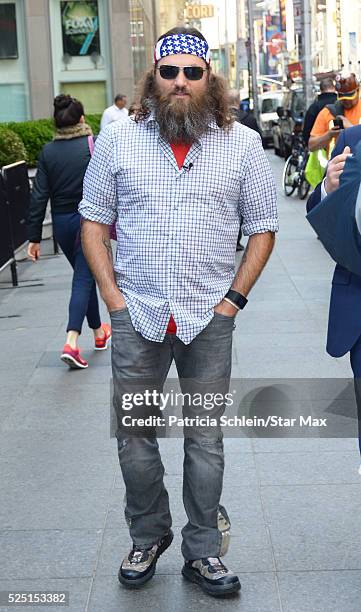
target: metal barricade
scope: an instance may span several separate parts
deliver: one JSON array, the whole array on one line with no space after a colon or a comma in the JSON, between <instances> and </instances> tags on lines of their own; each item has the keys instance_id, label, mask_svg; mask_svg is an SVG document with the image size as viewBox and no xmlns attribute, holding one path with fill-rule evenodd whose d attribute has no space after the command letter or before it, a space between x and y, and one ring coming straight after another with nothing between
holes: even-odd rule
<instances>
[{"instance_id":1,"label":"metal barricade","mask_svg":"<svg viewBox=\"0 0 361 612\"><path fill-rule=\"evenodd\" d=\"M26 161L22 161L2 167L1 186L1 249L0 270L11 264L12 280L13 287L18 285L17 272L15 257L16 252L22 248L25 244L27 239L26 234L26 217L29 206L30 192Z\"/></svg>"},{"instance_id":2,"label":"metal barricade","mask_svg":"<svg viewBox=\"0 0 361 612\"><path fill-rule=\"evenodd\" d=\"M12 278L13 285L17 285L16 264L14 254L10 222L9 207L6 194L4 182L2 175L0 173L0 272L9 265L11 266Z\"/></svg>"}]
</instances>

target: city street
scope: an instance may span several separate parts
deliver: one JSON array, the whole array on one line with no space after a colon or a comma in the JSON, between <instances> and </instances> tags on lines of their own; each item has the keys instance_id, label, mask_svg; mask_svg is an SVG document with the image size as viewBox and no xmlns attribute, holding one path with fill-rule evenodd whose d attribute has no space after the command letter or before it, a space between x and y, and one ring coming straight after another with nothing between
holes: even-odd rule
<instances>
[{"instance_id":1,"label":"city street","mask_svg":"<svg viewBox=\"0 0 361 612\"><path fill-rule=\"evenodd\" d=\"M69 612L94 612L211 610L254 612L359 612L361 599L361 480L357 439L226 438L226 468L222 500L230 515L232 526L231 548L224 562L241 577L242 595L222 600L208 598L198 587L181 579L180 529L186 522L182 502L182 439L160 441L173 517L175 537L173 544L159 560L155 577L142 590L130 591L119 586L117 574L121 561L131 546L123 514L124 488L118 463L115 438L110 438L110 351L95 353L92 349L92 335L85 327L80 345L90 365L85 371L69 371L59 358L64 341L72 271L62 255L52 256L52 240L42 243L44 257L36 264L26 261L19 264L20 288L8 288L9 272L0 276L0 326L2 342L0 416L0 471L2 478L0 513L0 591L69 591ZM238 378L346 378L352 376L348 358L332 359L325 351L329 297L333 265L305 218L305 203L295 197L285 198L280 190L283 163L270 149L267 153L276 177L279 195L280 230L271 260L250 296L248 306L237 316L234 337L233 377ZM55 605L26 608L46 612L56 609ZM14 609L0 606L0 612Z\"/></svg>"}]
</instances>

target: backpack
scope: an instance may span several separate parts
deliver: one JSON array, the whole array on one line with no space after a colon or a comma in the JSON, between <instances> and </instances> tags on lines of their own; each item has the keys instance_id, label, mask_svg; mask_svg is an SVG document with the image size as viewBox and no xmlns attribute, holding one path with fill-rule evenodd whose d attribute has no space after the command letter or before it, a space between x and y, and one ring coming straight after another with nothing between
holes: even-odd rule
<instances>
[{"instance_id":1,"label":"backpack","mask_svg":"<svg viewBox=\"0 0 361 612\"><path fill-rule=\"evenodd\" d=\"M326 105L326 107L333 116L334 118L338 116L339 115L343 115L344 113L344 109L342 105L338 100L336 103Z\"/></svg>"}]
</instances>

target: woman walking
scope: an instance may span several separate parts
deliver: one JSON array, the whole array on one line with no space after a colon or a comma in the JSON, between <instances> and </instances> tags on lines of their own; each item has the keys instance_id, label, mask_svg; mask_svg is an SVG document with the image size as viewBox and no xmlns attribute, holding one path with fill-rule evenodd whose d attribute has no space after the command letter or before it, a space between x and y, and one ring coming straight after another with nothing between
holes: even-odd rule
<instances>
[{"instance_id":1,"label":"woman walking","mask_svg":"<svg viewBox=\"0 0 361 612\"><path fill-rule=\"evenodd\" d=\"M69 316L66 341L60 358L72 368L83 369L88 367L87 361L81 356L78 341L85 316L89 326L93 330L95 342L94 350L106 350L111 337L111 330L109 324L101 323L95 282L83 254L80 238L80 216L78 212L78 204L82 198L82 188L84 175L90 159L93 141L91 128L85 123L83 104L70 96L62 94L54 99L54 118L56 129L54 140L43 147L39 157L37 172L33 188L28 218L28 255L34 262L40 257L40 245L42 233L42 226L49 197L51 202L54 235L63 252L74 270L69 308Z\"/></svg>"}]
</instances>

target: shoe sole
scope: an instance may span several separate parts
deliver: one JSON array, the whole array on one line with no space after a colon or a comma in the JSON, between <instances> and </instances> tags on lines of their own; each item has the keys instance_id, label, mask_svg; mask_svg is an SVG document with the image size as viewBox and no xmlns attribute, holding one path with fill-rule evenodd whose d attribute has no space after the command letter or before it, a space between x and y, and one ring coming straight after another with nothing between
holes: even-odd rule
<instances>
[{"instance_id":1,"label":"shoe sole","mask_svg":"<svg viewBox=\"0 0 361 612\"><path fill-rule=\"evenodd\" d=\"M173 540L174 534L170 530L169 539L160 546L153 561L152 568L146 575L134 580L129 580L125 578L121 575L121 570L119 570L118 575L118 579L121 584L128 587L132 588L136 588L143 585L151 579L154 575L156 567L156 564L160 556L168 549L171 544Z\"/></svg>"},{"instance_id":2,"label":"shoe sole","mask_svg":"<svg viewBox=\"0 0 361 612\"><path fill-rule=\"evenodd\" d=\"M186 567L182 567L182 574L184 578L200 586L204 592L214 597L220 597L238 592L241 588L241 585L239 581L236 583L225 585L211 585L205 581L205 579L200 575L194 572Z\"/></svg>"},{"instance_id":3,"label":"shoe sole","mask_svg":"<svg viewBox=\"0 0 361 612\"><path fill-rule=\"evenodd\" d=\"M62 354L60 358L65 363L72 369L84 369L88 368L88 364L84 365L83 365L78 362L70 355L66 354Z\"/></svg>"},{"instance_id":4,"label":"shoe sole","mask_svg":"<svg viewBox=\"0 0 361 612\"><path fill-rule=\"evenodd\" d=\"M102 351L107 349L108 347L108 345L111 340L112 336L110 336L107 340L105 346L103 347L99 347L95 346L94 349L94 350L98 351Z\"/></svg>"}]
</instances>

